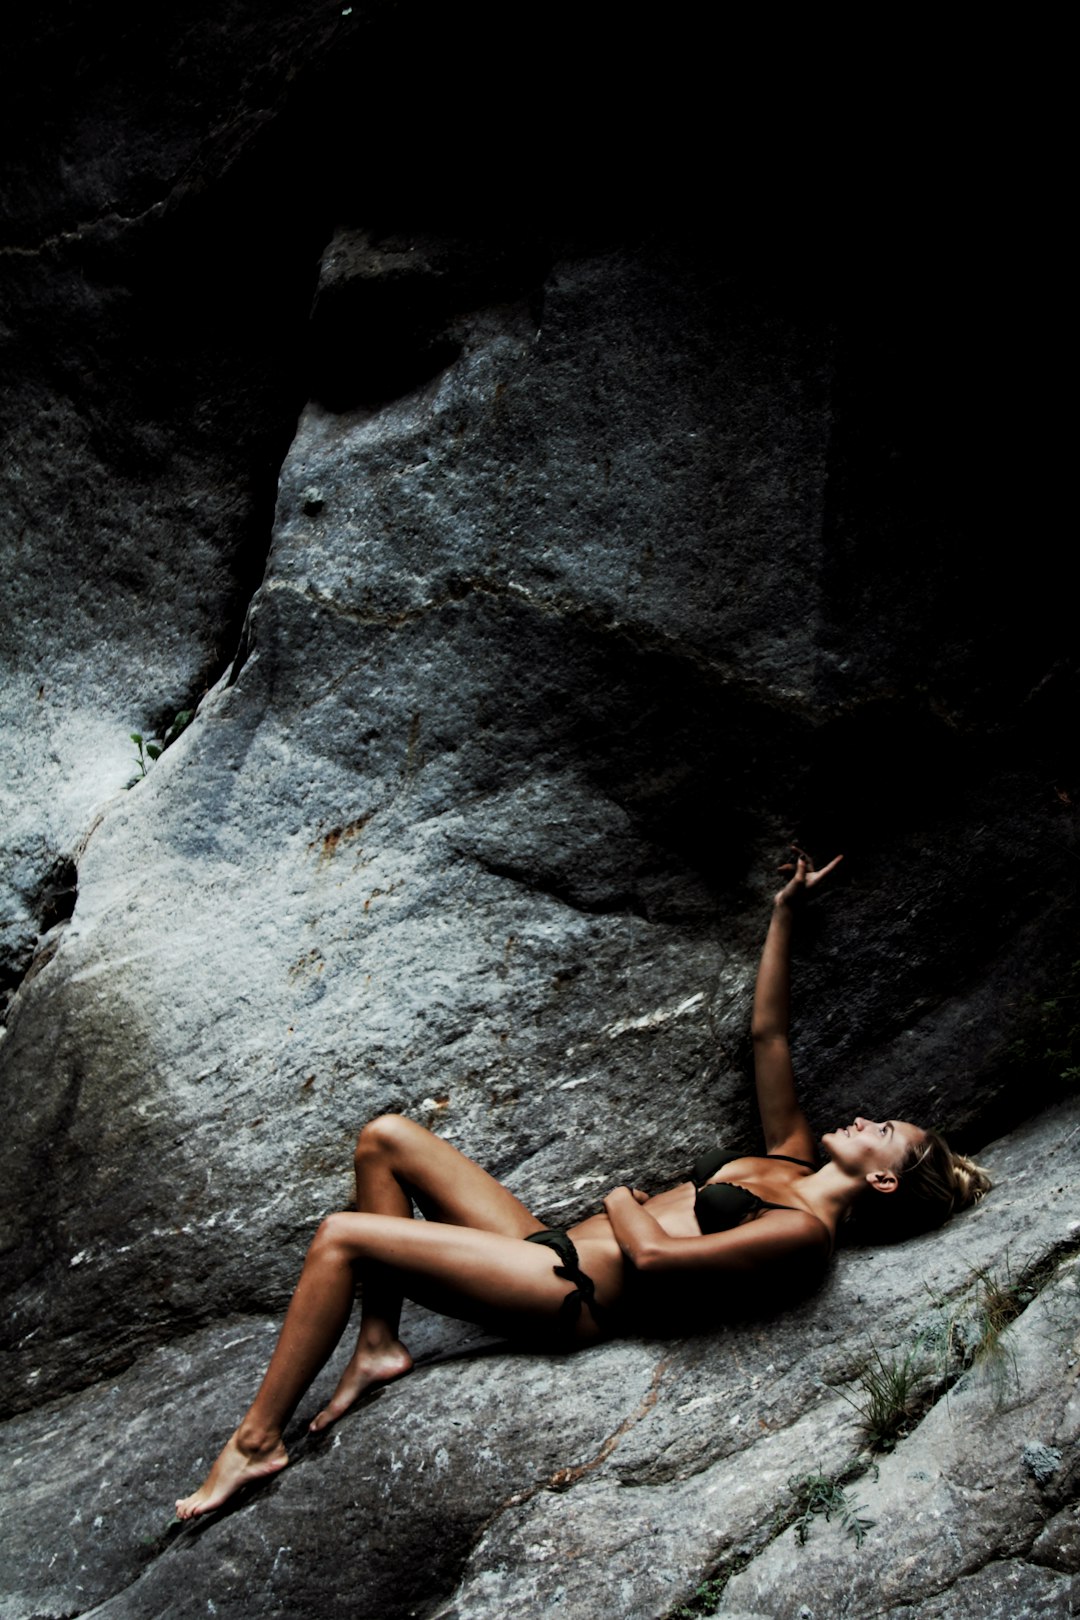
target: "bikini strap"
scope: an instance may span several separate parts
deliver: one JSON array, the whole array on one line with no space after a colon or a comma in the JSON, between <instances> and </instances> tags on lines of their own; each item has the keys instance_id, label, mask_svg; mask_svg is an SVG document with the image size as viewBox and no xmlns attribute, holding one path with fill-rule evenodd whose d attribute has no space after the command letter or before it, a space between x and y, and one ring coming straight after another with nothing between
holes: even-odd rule
<instances>
[{"instance_id":1,"label":"bikini strap","mask_svg":"<svg viewBox=\"0 0 1080 1620\"><path fill-rule=\"evenodd\" d=\"M576 1285L574 1291L566 1295L560 1306L559 1317L564 1326L574 1326L579 1319L583 1302L587 1304L595 1321L600 1325L603 1311L595 1299L595 1283L581 1268L576 1247L565 1229L551 1229L527 1235L524 1240L550 1247L564 1263L554 1267L555 1276Z\"/></svg>"}]
</instances>

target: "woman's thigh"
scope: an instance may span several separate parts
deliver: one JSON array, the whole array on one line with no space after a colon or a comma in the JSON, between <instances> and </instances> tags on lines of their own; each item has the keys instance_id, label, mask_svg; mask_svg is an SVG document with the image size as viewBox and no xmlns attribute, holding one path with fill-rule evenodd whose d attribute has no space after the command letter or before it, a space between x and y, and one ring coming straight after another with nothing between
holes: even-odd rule
<instances>
[{"instance_id":1,"label":"woman's thigh","mask_svg":"<svg viewBox=\"0 0 1080 1620\"><path fill-rule=\"evenodd\" d=\"M573 1283L555 1275L558 1258L549 1248L489 1230L430 1221L418 1222L377 1215L343 1213L331 1217L327 1223L356 1259L392 1266L406 1296L440 1313L480 1324L494 1331L544 1340L553 1335L567 1343L588 1342L599 1336L590 1313L584 1307L576 1324L563 1333L561 1311L567 1296L575 1291Z\"/></svg>"},{"instance_id":2,"label":"woman's thigh","mask_svg":"<svg viewBox=\"0 0 1080 1620\"><path fill-rule=\"evenodd\" d=\"M358 1150L358 1172L365 1147L383 1158L411 1193L428 1220L520 1239L545 1227L520 1201L487 1172L451 1144L403 1116L387 1115L372 1121L361 1134Z\"/></svg>"}]
</instances>

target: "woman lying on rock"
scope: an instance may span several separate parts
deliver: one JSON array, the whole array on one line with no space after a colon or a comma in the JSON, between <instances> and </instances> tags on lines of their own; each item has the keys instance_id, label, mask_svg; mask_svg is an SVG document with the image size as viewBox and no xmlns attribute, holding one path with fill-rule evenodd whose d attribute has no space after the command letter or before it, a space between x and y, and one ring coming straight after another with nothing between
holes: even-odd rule
<instances>
[{"instance_id":1,"label":"woman lying on rock","mask_svg":"<svg viewBox=\"0 0 1080 1620\"><path fill-rule=\"evenodd\" d=\"M695 1164L691 1179L653 1196L621 1186L609 1193L600 1212L566 1230L545 1228L512 1194L447 1142L401 1116L380 1117L362 1129L356 1150L356 1209L324 1220L309 1250L266 1375L253 1404L197 1491L177 1503L177 1517L188 1520L218 1507L240 1488L287 1465L282 1432L308 1386L332 1353L350 1319L358 1275L362 1284L362 1315L357 1347L332 1397L309 1426L319 1432L343 1415L366 1389L407 1374L413 1361L397 1335L402 1297L543 1349L566 1349L645 1329L751 1280L773 1306L793 1300L828 1261L838 1226L858 1202L890 1213L895 1233L926 1229L973 1202L990 1186L984 1173L935 1134L903 1121L856 1119L822 1138L827 1162L817 1168L814 1137L796 1099L788 1040L790 943L796 909L841 859L818 871L801 851L793 875L777 895L757 977L752 1020L756 1087L766 1146L764 1155L731 1157L716 1149ZM412 1219L414 1201L427 1219Z\"/></svg>"}]
</instances>

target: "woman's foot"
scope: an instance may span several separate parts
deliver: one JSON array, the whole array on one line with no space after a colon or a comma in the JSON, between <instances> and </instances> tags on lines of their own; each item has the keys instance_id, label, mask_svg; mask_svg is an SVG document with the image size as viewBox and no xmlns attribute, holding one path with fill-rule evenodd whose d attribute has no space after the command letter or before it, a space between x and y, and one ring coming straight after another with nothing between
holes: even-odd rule
<instances>
[{"instance_id":1,"label":"woman's foot","mask_svg":"<svg viewBox=\"0 0 1080 1620\"><path fill-rule=\"evenodd\" d=\"M310 1431L321 1432L345 1413L365 1390L374 1385L391 1381L404 1375L412 1369L413 1361L408 1349L399 1340L392 1340L387 1345L376 1348L369 1348L359 1345L342 1375L331 1399L310 1423Z\"/></svg>"},{"instance_id":2,"label":"woman's foot","mask_svg":"<svg viewBox=\"0 0 1080 1620\"><path fill-rule=\"evenodd\" d=\"M224 1447L203 1484L190 1496L176 1502L176 1517L181 1520L193 1519L217 1508L243 1486L279 1471L286 1466L289 1458L280 1440L259 1446L249 1447L241 1443L239 1428Z\"/></svg>"}]
</instances>

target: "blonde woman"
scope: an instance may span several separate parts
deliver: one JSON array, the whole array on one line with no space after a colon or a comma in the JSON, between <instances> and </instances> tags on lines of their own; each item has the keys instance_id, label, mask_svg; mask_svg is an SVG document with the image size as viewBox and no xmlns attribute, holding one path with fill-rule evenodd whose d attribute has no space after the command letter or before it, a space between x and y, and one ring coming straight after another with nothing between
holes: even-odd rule
<instances>
[{"instance_id":1,"label":"blonde woman","mask_svg":"<svg viewBox=\"0 0 1080 1620\"><path fill-rule=\"evenodd\" d=\"M823 1136L824 1164L797 1100L788 1040L790 943L798 909L838 865L839 856L820 870L799 850L791 877L776 896L756 982L752 1022L756 1090L765 1143L762 1155L736 1156L716 1148L697 1162L687 1179L653 1196L622 1186L610 1191L599 1211L568 1229L548 1229L514 1195L452 1146L406 1118L383 1115L361 1131L355 1155L356 1208L326 1218L314 1237L265 1377L253 1403L198 1490L177 1503L177 1517L188 1520L217 1508L242 1487L285 1468L284 1427L347 1327L359 1282L363 1307L357 1346L331 1398L309 1426L319 1432L341 1417L367 1388L407 1375L413 1360L398 1335L402 1297L546 1350L565 1351L622 1333L655 1329L658 1313L676 1325L704 1302L750 1286L773 1306L793 1300L829 1261L838 1227L857 1206L874 1202L897 1233L927 1228L976 1200L990 1185L983 1171L952 1151L938 1135L904 1120L857 1118ZM414 1204L427 1218L413 1220Z\"/></svg>"}]
</instances>

